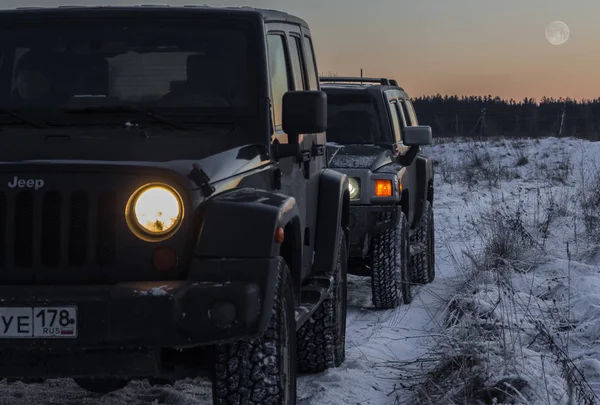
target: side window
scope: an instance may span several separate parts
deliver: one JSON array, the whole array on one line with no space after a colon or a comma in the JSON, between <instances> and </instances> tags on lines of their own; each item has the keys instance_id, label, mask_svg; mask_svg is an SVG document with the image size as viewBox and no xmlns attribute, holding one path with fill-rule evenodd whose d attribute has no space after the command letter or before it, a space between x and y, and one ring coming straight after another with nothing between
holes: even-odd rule
<instances>
[{"instance_id":1,"label":"side window","mask_svg":"<svg viewBox=\"0 0 600 405\"><path fill-rule=\"evenodd\" d=\"M414 109L414 108L411 101L407 99L406 101L405 99L406 108L408 109L408 113L410 118L410 120L413 126L417 126L419 125L415 110Z\"/></svg>"},{"instance_id":2,"label":"side window","mask_svg":"<svg viewBox=\"0 0 600 405\"><path fill-rule=\"evenodd\" d=\"M290 53L293 72L294 74L295 90L303 90L305 89L304 85L302 63L303 60L301 51L300 40L298 37L292 36L289 39Z\"/></svg>"},{"instance_id":3,"label":"side window","mask_svg":"<svg viewBox=\"0 0 600 405\"><path fill-rule=\"evenodd\" d=\"M400 118L401 122L402 128L409 126L410 126L409 120L405 107L401 105L403 104L399 101L394 103Z\"/></svg>"},{"instance_id":4,"label":"side window","mask_svg":"<svg viewBox=\"0 0 600 405\"><path fill-rule=\"evenodd\" d=\"M401 100L400 103L402 111L402 113L404 116L406 120L406 124L407 126L411 126L415 125L410 115L406 103L405 105L405 100Z\"/></svg>"},{"instance_id":5,"label":"side window","mask_svg":"<svg viewBox=\"0 0 600 405\"><path fill-rule=\"evenodd\" d=\"M394 133L395 142L400 143L401 141L401 126L399 118L399 113L397 100L396 102L395 100L390 102L390 113L392 121L392 125Z\"/></svg>"},{"instance_id":6,"label":"side window","mask_svg":"<svg viewBox=\"0 0 600 405\"><path fill-rule=\"evenodd\" d=\"M282 124L282 105L283 95L290 89L290 83L288 75L289 70L286 56L284 36L277 34L270 34L268 37L268 51L270 76L274 121L275 130L281 130Z\"/></svg>"},{"instance_id":7,"label":"side window","mask_svg":"<svg viewBox=\"0 0 600 405\"><path fill-rule=\"evenodd\" d=\"M400 105L400 102L395 102L396 113L404 120L403 113L402 109ZM404 147L402 135L403 129L406 126L401 126L401 134L398 140L398 143L399 147Z\"/></svg>"},{"instance_id":8,"label":"side window","mask_svg":"<svg viewBox=\"0 0 600 405\"><path fill-rule=\"evenodd\" d=\"M307 57L306 61L307 63L306 70L307 68L308 82L308 88L311 90L318 90L318 82L317 69L315 60L314 51L311 40L308 36L304 36L304 46Z\"/></svg>"}]
</instances>

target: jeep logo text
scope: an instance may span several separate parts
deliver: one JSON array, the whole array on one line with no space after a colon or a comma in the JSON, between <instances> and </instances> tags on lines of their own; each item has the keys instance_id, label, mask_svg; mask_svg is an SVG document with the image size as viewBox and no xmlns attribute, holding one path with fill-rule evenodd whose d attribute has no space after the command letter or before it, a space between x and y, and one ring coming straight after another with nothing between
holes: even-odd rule
<instances>
[{"instance_id":1,"label":"jeep logo text","mask_svg":"<svg viewBox=\"0 0 600 405\"><path fill-rule=\"evenodd\" d=\"M20 179L16 176L15 176L12 182L8 182L8 186L11 188L34 188L34 190L38 190L44 186L44 181L41 179L27 179L29 180Z\"/></svg>"}]
</instances>

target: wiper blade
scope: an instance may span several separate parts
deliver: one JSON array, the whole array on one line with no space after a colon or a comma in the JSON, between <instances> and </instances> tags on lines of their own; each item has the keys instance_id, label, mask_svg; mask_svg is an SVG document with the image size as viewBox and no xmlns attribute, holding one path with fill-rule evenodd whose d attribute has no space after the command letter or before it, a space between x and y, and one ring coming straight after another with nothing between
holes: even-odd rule
<instances>
[{"instance_id":1,"label":"wiper blade","mask_svg":"<svg viewBox=\"0 0 600 405\"><path fill-rule=\"evenodd\" d=\"M0 114L5 114L11 116L31 125L32 126L39 128L47 128L48 126L44 124L24 116L17 112L7 109L0 109Z\"/></svg>"},{"instance_id":2,"label":"wiper blade","mask_svg":"<svg viewBox=\"0 0 600 405\"><path fill-rule=\"evenodd\" d=\"M141 114L168 125L169 126L174 129L178 129L183 130L188 129L184 124L174 119L163 117L152 112L132 105L119 105L115 106L109 105L111 106L97 106L75 107L69 107L64 109L65 112L70 113L122 113L133 112Z\"/></svg>"}]
</instances>

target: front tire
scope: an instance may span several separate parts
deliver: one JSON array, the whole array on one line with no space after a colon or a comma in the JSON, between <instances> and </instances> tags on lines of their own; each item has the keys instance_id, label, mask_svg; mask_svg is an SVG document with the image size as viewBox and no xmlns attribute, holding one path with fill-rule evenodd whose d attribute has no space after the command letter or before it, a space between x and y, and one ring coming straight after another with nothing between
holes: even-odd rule
<instances>
[{"instance_id":1,"label":"front tire","mask_svg":"<svg viewBox=\"0 0 600 405\"><path fill-rule=\"evenodd\" d=\"M340 230L341 234L339 250L335 270L332 290L330 294L308 320L302 326L297 333L298 363L298 371L304 373L314 373L323 371L327 369L340 366L345 360L346 321L347 307L347 250L345 234Z\"/></svg>"},{"instance_id":2,"label":"front tire","mask_svg":"<svg viewBox=\"0 0 600 405\"><path fill-rule=\"evenodd\" d=\"M375 307L381 309L390 309L398 307L402 301L406 304L412 303L412 295L411 282L408 270L409 251L408 236L408 228L405 215L401 211L397 227L385 231L373 237L371 243L371 263L372 275L371 279L372 289L372 300Z\"/></svg>"},{"instance_id":3,"label":"front tire","mask_svg":"<svg viewBox=\"0 0 600 405\"><path fill-rule=\"evenodd\" d=\"M213 381L213 404L218 405L290 405L296 404L296 327L294 307L294 297L289 270L281 258L272 313L269 325L263 336L253 341L240 341L224 345L217 345L215 349L215 373Z\"/></svg>"}]
</instances>

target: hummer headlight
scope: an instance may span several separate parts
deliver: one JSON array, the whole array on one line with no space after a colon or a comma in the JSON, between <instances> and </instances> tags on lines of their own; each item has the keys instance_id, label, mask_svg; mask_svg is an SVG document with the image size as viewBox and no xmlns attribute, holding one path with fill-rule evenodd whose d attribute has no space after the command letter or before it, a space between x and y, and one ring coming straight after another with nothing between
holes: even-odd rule
<instances>
[{"instance_id":1,"label":"hummer headlight","mask_svg":"<svg viewBox=\"0 0 600 405\"><path fill-rule=\"evenodd\" d=\"M350 199L353 200L359 199L360 195L360 188L358 180L354 178L349 178L349 189Z\"/></svg>"},{"instance_id":2,"label":"hummer headlight","mask_svg":"<svg viewBox=\"0 0 600 405\"><path fill-rule=\"evenodd\" d=\"M126 216L128 224L133 233L140 238L147 241L161 241L167 239L177 230L183 219L183 206L181 197L174 189L169 186L162 184L151 184L142 187L132 194L126 208Z\"/></svg>"}]
</instances>

